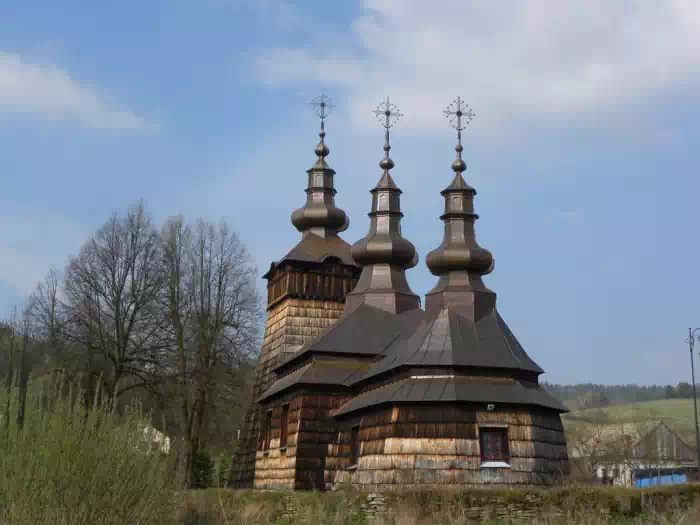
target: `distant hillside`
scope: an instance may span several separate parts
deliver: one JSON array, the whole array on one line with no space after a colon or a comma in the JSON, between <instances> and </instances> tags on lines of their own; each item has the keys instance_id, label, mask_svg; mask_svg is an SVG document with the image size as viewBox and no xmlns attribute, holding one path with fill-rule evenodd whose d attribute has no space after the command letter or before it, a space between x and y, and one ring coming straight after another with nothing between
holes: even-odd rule
<instances>
[{"instance_id":1,"label":"distant hillside","mask_svg":"<svg viewBox=\"0 0 700 525\"><path fill-rule=\"evenodd\" d=\"M603 401L599 405L635 403L639 402L658 401L668 399L692 399L692 385L686 382L682 382L675 386L669 385L664 386L658 385L641 386L636 384L620 385L608 385L588 383L569 385L555 384L542 381L542 386L570 409L575 410L581 408L592 408L591 403L597 400Z\"/></svg>"},{"instance_id":2,"label":"distant hillside","mask_svg":"<svg viewBox=\"0 0 700 525\"><path fill-rule=\"evenodd\" d=\"M609 405L602 408L573 411L562 415L562 421L566 429L570 431L579 425L594 422L604 422L617 424L634 423L639 423L662 420L675 431L689 444L694 444L695 440L694 430L693 399L669 399L645 402Z\"/></svg>"}]
</instances>

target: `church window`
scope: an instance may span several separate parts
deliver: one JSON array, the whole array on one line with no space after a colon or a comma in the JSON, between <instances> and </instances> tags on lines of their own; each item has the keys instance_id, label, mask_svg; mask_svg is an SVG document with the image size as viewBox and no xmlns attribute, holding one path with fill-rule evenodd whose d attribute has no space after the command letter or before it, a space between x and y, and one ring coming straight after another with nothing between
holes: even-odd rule
<instances>
[{"instance_id":1,"label":"church window","mask_svg":"<svg viewBox=\"0 0 700 525\"><path fill-rule=\"evenodd\" d=\"M480 439L481 457L482 463L505 463L497 466L507 466L509 461L508 438L507 428L479 428Z\"/></svg>"}]
</instances>

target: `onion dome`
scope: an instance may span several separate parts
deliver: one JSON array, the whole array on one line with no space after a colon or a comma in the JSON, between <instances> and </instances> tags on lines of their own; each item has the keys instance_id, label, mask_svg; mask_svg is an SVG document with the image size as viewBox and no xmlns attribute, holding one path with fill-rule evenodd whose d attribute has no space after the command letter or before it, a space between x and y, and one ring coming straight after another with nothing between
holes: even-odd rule
<instances>
[{"instance_id":1,"label":"onion dome","mask_svg":"<svg viewBox=\"0 0 700 525\"><path fill-rule=\"evenodd\" d=\"M329 153L329 149L325 142L325 132L324 121L332 105L324 94L315 99L313 103L316 108L321 119L320 141L315 150L318 159L308 171L308 185L306 190L307 198L303 207L294 211L291 216L291 222L302 234L313 233L322 237L333 235L346 230L349 225L349 220L345 212L335 205L334 198L336 191L333 184L334 170L329 167L325 160Z\"/></svg>"},{"instance_id":2,"label":"onion dome","mask_svg":"<svg viewBox=\"0 0 700 525\"><path fill-rule=\"evenodd\" d=\"M352 246L351 254L355 262L363 266L382 263L397 266L406 269L413 268L417 263L417 253L413 244L402 236L400 222L403 214L400 210L400 196L402 192L395 184L387 167L375 188L371 190L372 196L372 210L368 215L370 219L370 225L368 234ZM387 159L393 165L388 156L379 165L388 165Z\"/></svg>"},{"instance_id":3,"label":"onion dome","mask_svg":"<svg viewBox=\"0 0 700 525\"><path fill-rule=\"evenodd\" d=\"M355 262L364 268L355 289L346 298L346 311L351 311L359 304L364 302L396 313L420 306L419 299L409 288L404 271L414 267L418 261L418 256L414 245L402 236L400 222L403 215L400 208L400 196L402 192L395 183L389 172L395 165L390 157L389 130L400 115L395 106L387 99L375 112L384 122L385 132L384 157L378 165L383 169L383 174L375 187L370 191L372 195L372 208L369 214L370 225L368 234L352 246L351 253Z\"/></svg>"},{"instance_id":4,"label":"onion dome","mask_svg":"<svg viewBox=\"0 0 700 525\"><path fill-rule=\"evenodd\" d=\"M494 260L492 254L487 250L479 246L476 240L474 224L478 216L474 211L473 199L476 194L475 190L465 182L462 174L466 169L466 165L461 156L463 149L461 142L462 119L466 117L469 121L474 116L470 109L463 113L461 99L457 98L457 110L448 114L457 116L458 142L456 147L457 157L452 166L455 175L450 185L441 192L445 202L444 214L440 218L444 223L444 237L440 246L429 253L426 259L427 266L434 275L441 276L450 272L461 271L479 275L486 275L493 270Z\"/></svg>"},{"instance_id":5,"label":"onion dome","mask_svg":"<svg viewBox=\"0 0 700 525\"><path fill-rule=\"evenodd\" d=\"M389 130L401 115L393 104L387 99L375 112L384 122L385 132L384 157L378 165L383 169L383 173L375 188L371 190L372 196L372 209L369 214L370 220L370 227L367 235L352 246L352 256L357 263L363 266L374 264L388 264L406 269L414 267L417 263L417 253L413 244L401 235L400 221L403 215L400 209L400 196L402 192L394 182L389 172L394 166L394 161L388 156L391 148L389 141Z\"/></svg>"}]
</instances>

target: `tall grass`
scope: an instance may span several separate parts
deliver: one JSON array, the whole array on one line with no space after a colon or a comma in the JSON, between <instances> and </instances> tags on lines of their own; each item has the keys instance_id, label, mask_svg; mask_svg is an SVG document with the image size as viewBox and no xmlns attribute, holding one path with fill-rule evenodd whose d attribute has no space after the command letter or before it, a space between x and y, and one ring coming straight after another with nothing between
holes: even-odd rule
<instances>
[{"instance_id":1,"label":"tall grass","mask_svg":"<svg viewBox=\"0 0 700 525\"><path fill-rule=\"evenodd\" d=\"M159 453L151 450L151 444L144 438L143 425L146 419L139 405L133 404L117 412L105 401L96 398L88 408L82 400L81 392L65 386L64 381L29 380L21 423L17 417L21 404L20 388L14 386L0 385L0 523L23 525L79 525L154 524L168 522L165 517L171 513L173 492L170 483L168 460Z\"/></svg>"}]
</instances>

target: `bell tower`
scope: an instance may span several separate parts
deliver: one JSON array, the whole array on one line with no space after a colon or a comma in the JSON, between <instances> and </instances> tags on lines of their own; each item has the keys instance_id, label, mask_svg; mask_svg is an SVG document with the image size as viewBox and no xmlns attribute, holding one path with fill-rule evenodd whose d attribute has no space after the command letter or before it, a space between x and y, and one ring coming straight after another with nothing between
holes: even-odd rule
<instances>
[{"instance_id":1,"label":"bell tower","mask_svg":"<svg viewBox=\"0 0 700 525\"><path fill-rule=\"evenodd\" d=\"M247 411L232 475L234 487L243 488L252 487L255 474L255 459L258 446L261 412L255 401L274 381L273 370L277 364L311 341L341 316L344 310L345 298L357 282L361 269L352 259L350 245L337 235L348 228L349 220L345 212L335 205L334 170L325 162L330 151L325 142L325 119L333 106L329 98L322 94L311 102L321 122L320 140L314 151L318 159L307 172L308 179L305 204L291 214L291 222L301 234L302 238L296 246L277 262L273 262L264 277L267 281L267 320L263 342L255 372L255 380L251 405Z\"/></svg>"}]
</instances>

